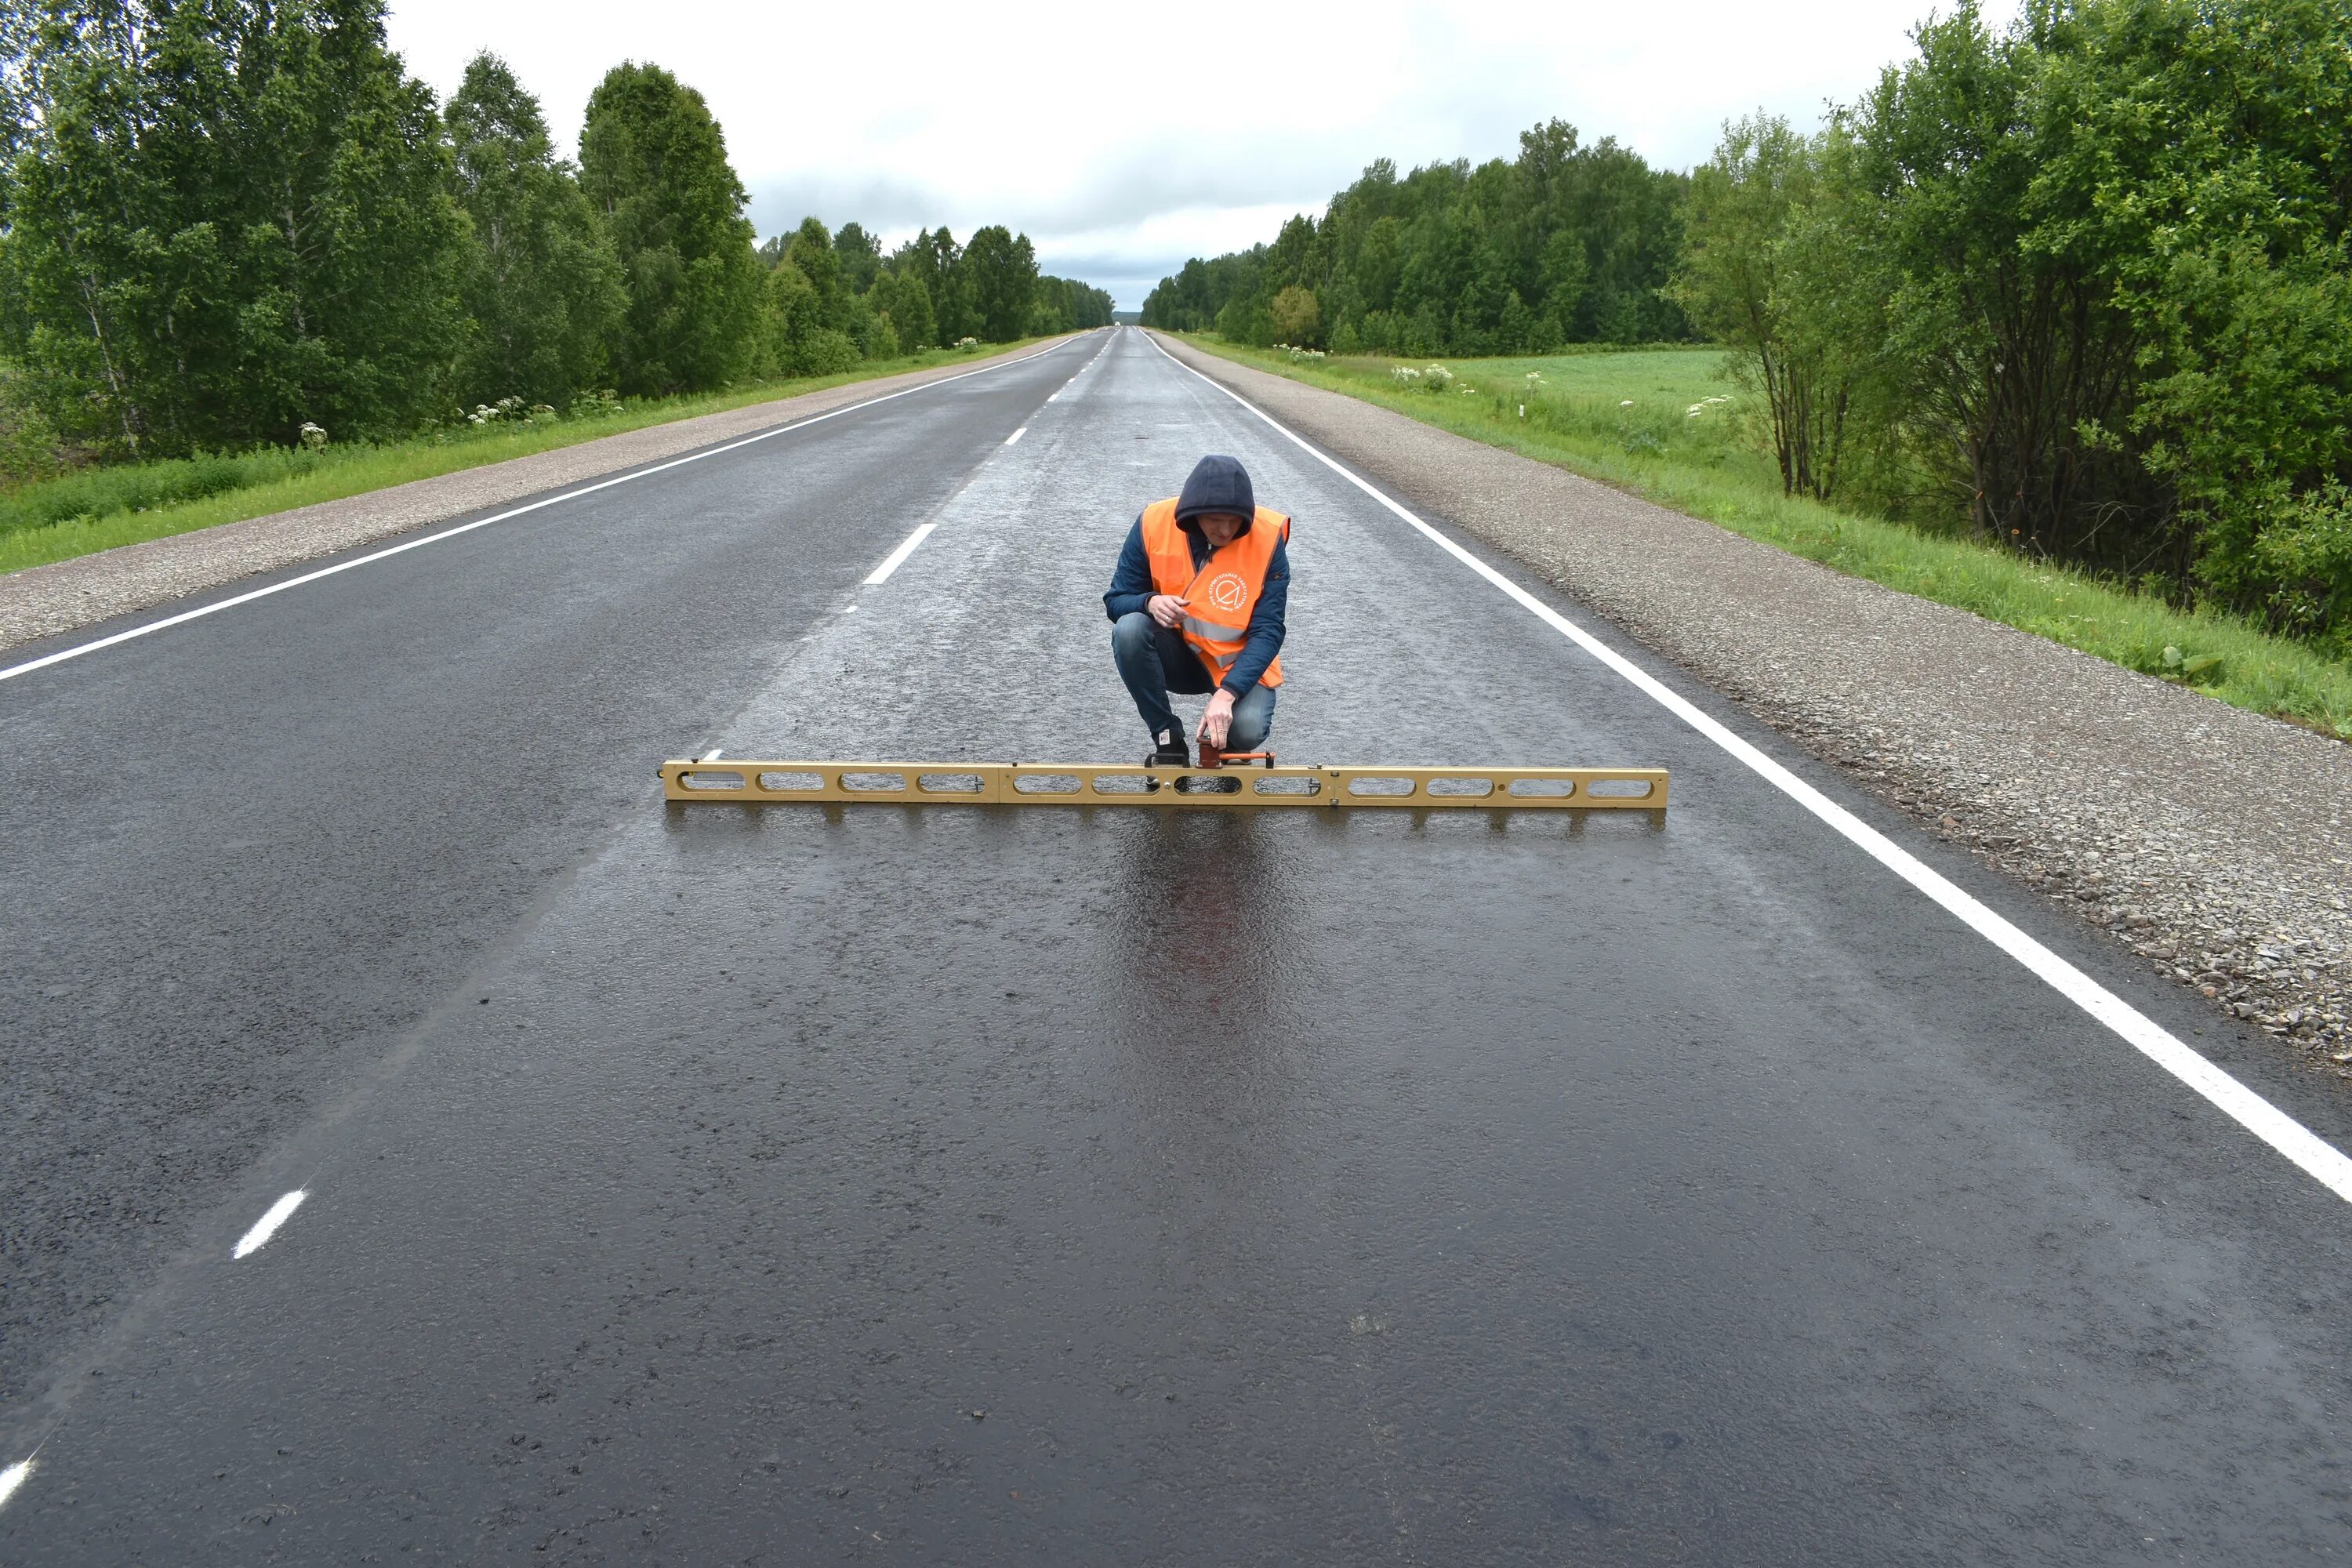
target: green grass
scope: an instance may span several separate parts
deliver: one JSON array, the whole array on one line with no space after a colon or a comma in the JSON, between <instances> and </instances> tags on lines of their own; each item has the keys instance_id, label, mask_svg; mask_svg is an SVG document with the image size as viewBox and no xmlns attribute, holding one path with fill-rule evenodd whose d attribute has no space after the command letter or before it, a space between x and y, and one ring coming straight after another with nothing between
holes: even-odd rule
<instances>
[{"instance_id":1,"label":"green grass","mask_svg":"<svg viewBox=\"0 0 2352 1568\"><path fill-rule=\"evenodd\" d=\"M838 385L1015 350L1039 340L986 347L979 355L944 348L860 365L847 373L759 384L707 395L626 401L612 411L535 425L465 426L383 445L331 446L317 454L276 449L98 468L0 493L0 573L14 572L99 551L346 497L644 427Z\"/></svg>"},{"instance_id":2,"label":"green grass","mask_svg":"<svg viewBox=\"0 0 2352 1568\"><path fill-rule=\"evenodd\" d=\"M1197 346L1223 357L1390 407L1440 427L1559 466L1846 573L1999 621L2137 670L2175 679L2181 666L2216 658L2191 683L2195 689L2234 705L2352 740L2352 667L2235 616L2179 607L2070 569L2031 560L1975 542L1784 496L1748 396L1722 376L1720 350L1699 348L1441 362L1454 379L1444 391L1398 381L1391 370L1429 364L1368 356L1305 360L1192 335Z\"/></svg>"}]
</instances>

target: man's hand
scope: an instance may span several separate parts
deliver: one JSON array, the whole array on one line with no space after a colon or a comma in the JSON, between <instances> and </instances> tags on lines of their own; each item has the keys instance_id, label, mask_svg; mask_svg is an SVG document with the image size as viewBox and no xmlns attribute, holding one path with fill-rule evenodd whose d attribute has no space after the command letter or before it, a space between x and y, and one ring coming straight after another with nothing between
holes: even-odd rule
<instances>
[{"instance_id":1,"label":"man's hand","mask_svg":"<svg viewBox=\"0 0 2352 1568\"><path fill-rule=\"evenodd\" d=\"M1152 619L1164 628L1176 629L1181 626L1184 609L1188 606L1188 600L1178 596L1154 594L1148 601L1147 609Z\"/></svg>"},{"instance_id":2,"label":"man's hand","mask_svg":"<svg viewBox=\"0 0 2352 1568\"><path fill-rule=\"evenodd\" d=\"M1213 747L1223 748L1228 736L1235 700L1229 690L1220 687L1210 699L1198 731L1198 736Z\"/></svg>"}]
</instances>

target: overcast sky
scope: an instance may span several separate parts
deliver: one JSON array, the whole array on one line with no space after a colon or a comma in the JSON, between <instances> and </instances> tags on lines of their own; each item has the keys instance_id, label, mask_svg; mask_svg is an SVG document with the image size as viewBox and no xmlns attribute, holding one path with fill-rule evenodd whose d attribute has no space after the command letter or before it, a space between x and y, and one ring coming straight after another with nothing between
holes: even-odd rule
<instances>
[{"instance_id":1,"label":"overcast sky","mask_svg":"<svg viewBox=\"0 0 2352 1568\"><path fill-rule=\"evenodd\" d=\"M1127 310L1185 259L1267 240L1292 212L1315 212L1377 156L1399 164L1513 155L1519 130L1554 115L1576 124L1588 142L1612 134L1654 163L1684 168L1706 157L1724 119L1760 106L1811 126L1828 100L1851 101L1909 48L1907 34L1933 0L1811 0L1802 6L1724 0L1644 3L1281 5L932 5L920 0L808 7L711 0L651 5L642 0L394 0L390 37L413 70L446 96L476 50L499 53L541 101L565 153L572 152L587 97L606 68L625 58L658 63L703 93L721 124L762 237L815 213L835 227L853 218L893 240L945 222L960 239L992 221L1030 234L1046 270L1106 287ZM1990 0L1989 14L2011 15L2015 0Z\"/></svg>"}]
</instances>

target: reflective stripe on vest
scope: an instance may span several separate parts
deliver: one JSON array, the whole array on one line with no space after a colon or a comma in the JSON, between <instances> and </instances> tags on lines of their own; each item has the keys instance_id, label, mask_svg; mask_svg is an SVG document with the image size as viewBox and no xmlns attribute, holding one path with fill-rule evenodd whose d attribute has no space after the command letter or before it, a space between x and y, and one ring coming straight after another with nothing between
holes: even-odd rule
<instances>
[{"instance_id":1,"label":"reflective stripe on vest","mask_svg":"<svg viewBox=\"0 0 2352 1568\"><path fill-rule=\"evenodd\" d=\"M1144 509L1139 528L1152 573L1154 592L1189 600L1179 626L1183 638L1220 682L1241 654L1275 550L1289 537L1290 518L1261 506L1249 527L1213 552L1197 571L1193 568L1190 538L1176 519L1177 500L1170 497ZM1283 681L1278 654L1260 679L1260 684L1277 688Z\"/></svg>"}]
</instances>

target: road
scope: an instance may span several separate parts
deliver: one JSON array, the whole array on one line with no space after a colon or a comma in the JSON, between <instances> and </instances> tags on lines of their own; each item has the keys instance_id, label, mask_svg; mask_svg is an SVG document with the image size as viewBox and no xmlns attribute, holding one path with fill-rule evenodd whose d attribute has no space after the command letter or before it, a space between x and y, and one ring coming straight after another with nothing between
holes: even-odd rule
<instances>
[{"instance_id":1,"label":"road","mask_svg":"<svg viewBox=\"0 0 2352 1568\"><path fill-rule=\"evenodd\" d=\"M0 1463L35 1457L0 1520L6 1563L338 1562L1902 1563L2339 1562L2352 1552L2344 1312L2352 1208L1722 748L1234 400L1125 329L383 559L0 682L5 1061ZM1146 743L1110 669L1099 595L1126 526L1206 450L1234 453L1296 522L1291 637L1273 744L1291 762L1667 765L1669 815L663 807L651 770L667 754L1129 761ZM1601 638L2341 1149L2352 1107L2294 1068L1597 624ZM232 1255L259 1215L292 1190L306 1195L263 1247ZM923 522L936 529L880 583L865 580ZM1582 612L1502 560L1493 564L1563 616Z\"/></svg>"}]
</instances>

